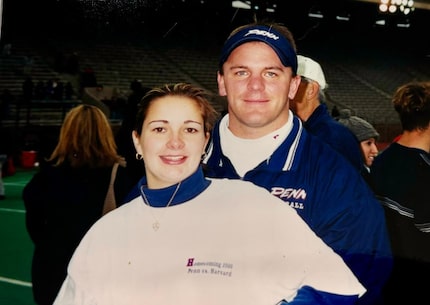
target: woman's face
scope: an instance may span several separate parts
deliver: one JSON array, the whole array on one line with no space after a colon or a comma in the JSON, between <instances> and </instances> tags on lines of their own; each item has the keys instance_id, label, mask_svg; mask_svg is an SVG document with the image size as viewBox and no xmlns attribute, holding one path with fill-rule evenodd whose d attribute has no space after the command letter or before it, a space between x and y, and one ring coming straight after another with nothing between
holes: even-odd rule
<instances>
[{"instance_id":1,"label":"woman's face","mask_svg":"<svg viewBox=\"0 0 430 305\"><path fill-rule=\"evenodd\" d=\"M361 149L363 154L364 162L367 167L370 167L378 153L378 149L376 145L376 141L375 138L371 138L360 142Z\"/></svg>"},{"instance_id":2,"label":"woman's face","mask_svg":"<svg viewBox=\"0 0 430 305\"><path fill-rule=\"evenodd\" d=\"M143 124L140 138L134 131L133 138L136 151L142 155L144 160L148 187L155 189L167 187L177 183L192 175L200 164L201 158L210 135L204 131L204 123L202 115L197 103L190 98L181 96L165 96L152 101Z\"/></svg>"}]
</instances>

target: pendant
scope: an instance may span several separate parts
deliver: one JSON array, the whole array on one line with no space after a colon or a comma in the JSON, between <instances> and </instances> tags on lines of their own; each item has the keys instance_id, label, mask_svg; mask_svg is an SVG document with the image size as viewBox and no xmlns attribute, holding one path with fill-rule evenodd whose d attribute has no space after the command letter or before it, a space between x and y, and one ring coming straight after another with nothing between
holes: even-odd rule
<instances>
[{"instance_id":1,"label":"pendant","mask_svg":"<svg viewBox=\"0 0 430 305\"><path fill-rule=\"evenodd\" d=\"M159 229L160 225L158 221L154 222L152 226L154 231L157 231Z\"/></svg>"}]
</instances>

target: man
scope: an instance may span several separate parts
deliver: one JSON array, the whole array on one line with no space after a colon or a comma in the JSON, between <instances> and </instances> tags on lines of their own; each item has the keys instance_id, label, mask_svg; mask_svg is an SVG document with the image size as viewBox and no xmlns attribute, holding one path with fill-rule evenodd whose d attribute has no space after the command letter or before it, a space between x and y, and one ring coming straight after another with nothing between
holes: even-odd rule
<instances>
[{"instance_id":1,"label":"man","mask_svg":"<svg viewBox=\"0 0 430 305\"><path fill-rule=\"evenodd\" d=\"M326 144L310 134L304 129L300 119L289 110L289 103L295 96L300 84L300 76L297 76L297 60L295 44L292 35L288 29L278 24L249 24L234 30L225 43L221 53L217 78L220 96L227 96L228 112L216 125L203 162L208 176L247 180L265 188L272 194L282 199L288 204L296 209L299 214L321 238L341 256L368 291L360 300L361 304L376 304L382 287L391 269L392 261L389 241L384 220L383 209L357 170L353 168L349 162Z\"/></svg>"},{"instance_id":2,"label":"man","mask_svg":"<svg viewBox=\"0 0 430 305\"><path fill-rule=\"evenodd\" d=\"M290 104L290 109L301 119L306 130L328 144L351 162L352 165L361 171L363 167L363 160L358 140L350 130L338 122L329 114L327 106L325 103L325 95L324 91L327 87L326 80L322 69L319 63L308 57L297 55L298 63L298 67L297 74L301 76L301 81L296 95Z\"/></svg>"},{"instance_id":3,"label":"man","mask_svg":"<svg viewBox=\"0 0 430 305\"><path fill-rule=\"evenodd\" d=\"M385 304L430 304L430 296L427 278L430 272L430 193L428 189L430 182L430 81L412 81L398 87L392 97L393 107L398 114L402 129L402 134L376 157L372 165L370 173L375 192L384 209L394 257L394 263L393 270L384 288Z\"/></svg>"}]
</instances>

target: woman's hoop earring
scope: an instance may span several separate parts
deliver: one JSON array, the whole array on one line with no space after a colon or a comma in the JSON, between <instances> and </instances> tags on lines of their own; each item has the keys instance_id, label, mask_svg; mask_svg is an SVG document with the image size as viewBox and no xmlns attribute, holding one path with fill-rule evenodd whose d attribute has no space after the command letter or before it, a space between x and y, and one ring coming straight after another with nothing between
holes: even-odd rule
<instances>
[{"instance_id":1,"label":"woman's hoop earring","mask_svg":"<svg viewBox=\"0 0 430 305\"><path fill-rule=\"evenodd\" d=\"M141 154L137 153L136 154L135 156L136 160L142 161L140 160L143 160L143 156Z\"/></svg>"}]
</instances>

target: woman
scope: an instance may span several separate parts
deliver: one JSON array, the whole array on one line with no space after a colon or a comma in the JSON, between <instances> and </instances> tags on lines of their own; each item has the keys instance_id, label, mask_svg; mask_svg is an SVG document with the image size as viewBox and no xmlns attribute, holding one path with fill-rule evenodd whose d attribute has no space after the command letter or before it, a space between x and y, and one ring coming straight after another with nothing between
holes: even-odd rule
<instances>
[{"instance_id":1,"label":"woman","mask_svg":"<svg viewBox=\"0 0 430 305\"><path fill-rule=\"evenodd\" d=\"M348 109L341 109L338 119L339 122L347 127L355 136L359 142L363 160L363 166L361 172L362 175L368 184L373 188L373 186L370 177L370 168L375 158L379 152L378 148L376 144L378 139L380 135L372 125L368 122L360 117L351 115L351 111Z\"/></svg>"},{"instance_id":2,"label":"woman","mask_svg":"<svg viewBox=\"0 0 430 305\"><path fill-rule=\"evenodd\" d=\"M293 209L263 189L243 180L205 179L200 163L213 123L215 113L204 91L189 84L179 83L152 89L142 99L133 136L137 157L145 162L145 175L134 190L131 201L107 215L93 226L76 251L69 266L68 275L54 304L153 304L240 304L352 304L365 290L340 258L314 234Z\"/></svg>"},{"instance_id":3,"label":"woman","mask_svg":"<svg viewBox=\"0 0 430 305\"><path fill-rule=\"evenodd\" d=\"M111 180L112 171L114 164L123 162L123 158L117 154L113 133L109 122L101 110L94 106L86 105L80 105L70 110L66 117L61 128L58 143L47 161L42 163L40 171L36 173L23 190L23 198L26 209L26 222L27 230L34 244L34 251L32 265L32 280L34 300L39 305L52 305L60 287L66 276L66 269L73 252L86 232L96 220L102 217L105 201ZM119 165L114 185L115 202L109 202L117 205L121 204L123 199L133 186L129 181L124 167Z\"/></svg>"}]
</instances>

